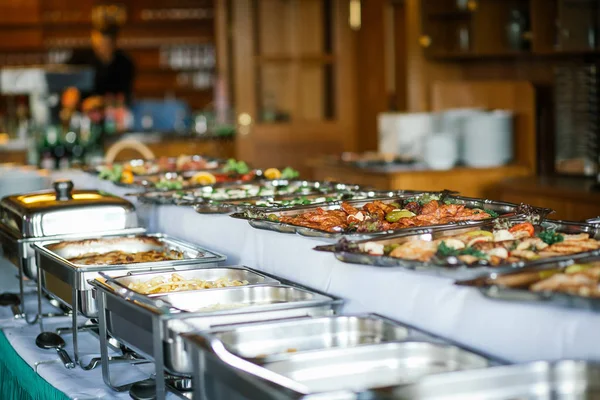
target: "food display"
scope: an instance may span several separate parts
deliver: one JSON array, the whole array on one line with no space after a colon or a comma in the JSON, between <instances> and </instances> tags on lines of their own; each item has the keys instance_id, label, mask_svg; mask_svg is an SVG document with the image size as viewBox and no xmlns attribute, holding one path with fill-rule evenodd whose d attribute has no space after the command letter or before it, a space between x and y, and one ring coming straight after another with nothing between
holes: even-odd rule
<instances>
[{"instance_id":1,"label":"food display","mask_svg":"<svg viewBox=\"0 0 600 400\"><path fill-rule=\"evenodd\" d=\"M414 232L383 235L377 238L352 241L343 239L334 245L317 246L316 250L334 252L337 258L342 261L383 267L400 266L425 272L438 274L458 279L472 279L488 273L512 271L516 268L587 257L600 251L600 228L589 225L571 222L536 221L536 216L526 218L510 219L501 219L477 225L439 229L430 229Z\"/></svg>"},{"instance_id":2,"label":"food display","mask_svg":"<svg viewBox=\"0 0 600 400\"><path fill-rule=\"evenodd\" d=\"M177 157L162 157L152 160L146 160L138 159L120 163L114 163L110 165L103 165L96 167L95 171L99 173L101 178L107 178L113 172L115 177L118 172L130 171L134 175L148 175L169 172L190 171L213 170L225 165L226 161L197 155L192 156L184 155Z\"/></svg>"},{"instance_id":3,"label":"food display","mask_svg":"<svg viewBox=\"0 0 600 400\"><path fill-rule=\"evenodd\" d=\"M166 279L162 276L153 278L149 280L133 282L128 285L129 289L142 294L147 294L168 293L178 291L182 291L208 289L241 286L249 285L247 280L233 280L226 277L222 277L215 280L203 280L195 278L187 279L177 273L173 273L170 277Z\"/></svg>"},{"instance_id":4,"label":"food display","mask_svg":"<svg viewBox=\"0 0 600 400\"><path fill-rule=\"evenodd\" d=\"M503 274L492 277L483 277L475 280L458 283L462 285L479 286L494 286L526 290L533 292L544 293L552 292L561 293L577 296L600 299L600 261L596 261L587 262L583 261L564 267L547 268Z\"/></svg>"},{"instance_id":5,"label":"food display","mask_svg":"<svg viewBox=\"0 0 600 400\"><path fill-rule=\"evenodd\" d=\"M409 228L416 229L422 227L439 227L452 224L481 222L502 216L513 216L521 212L519 206L509 203L487 201L451 195L444 192L409 192L372 200L348 201L328 206L316 207L300 207L285 211L276 211L262 212L254 210L248 210L243 213L232 214L234 218L246 219L254 227L289 233L299 233L304 235L334 238L344 235L354 235L366 237Z\"/></svg>"},{"instance_id":6,"label":"food display","mask_svg":"<svg viewBox=\"0 0 600 400\"><path fill-rule=\"evenodd\" d=\"M157 204L195 204L208 202L212 205L227 203L237 200L248 199L254 199L258 202L266 198L280 196L291 196L301 198L305 196L338 193L343 194L361 191L360 186L328 182L323 182L277 179L279 180L263 180L250 183L229 183L218 185L206 186L194 189L184 190L158 191L151 191L134 194L143 202Z\"/></svg>"},{"instance_id":7,"label":"food display","mask_svg":"<svg viewBox=\"0 0 600 400\"><path fill-rule=\"evenodd\" d=\"M175 250L165 251L149 250L151 251L145 251L133 253L122 251L112 251L104 254L92 253L87 253L67 260L77 265L111 265L120 264L139 263L159 261L178 260L183 259L183 253Z\"/></svg>"},{"instance_id":8,"label":"food display","mask_svg":"<svg viewBox=\"0 0 600 400\"><path fill-rule=\"evenodd\" d=\"M178 260L184 259L184 253L176 248L169 248L162 241L157 238L148 236L138 236L133 238L117 238L95 239L76 241L67 241L48 245L46 249L59 254L65 254L64 258L73 264L78 265L113 265Z\"/></svg>"},{"instance_id":9,"label":"food display","mask_svg":"<svg viewBox=\"0 0 600 400\"><path fill-rule=\"evenodd\" d=\"M531 261L576 254L600 249L600 241L590 237L589 233L570 234L557 232L549 229L537 229L531 222L521 222L502 229L496 228L489 230L474 230L461 234L443 237L433 240L413 240L385 245L373 242L367 242L359 245L360 250L372 255L380 255L409 260L428 262L433 260L447 262L451 259L467 265L498 265Z\"/></svg>"},{"instance_id":10,"label":"food display","mask_svg":"<svg viewBox=\"0 0 600 400\"><path fill-rule=\"evenodd\" d=\"M176 159L164 159L156 161L145 161L139 160L123 164L119 163L100 167L98 171L98 178L111 181L121 186L152 188L160 190L175 190L231 182L249 182L263 177L270 180L279 179L296 179L300 174L289 166L281 170L272 167L265 170L252 169L243 161L237 161L231 158L225 162L218 160L207 160L197 156L191 157L183 156Z\"/></svg>"}]
</instances>

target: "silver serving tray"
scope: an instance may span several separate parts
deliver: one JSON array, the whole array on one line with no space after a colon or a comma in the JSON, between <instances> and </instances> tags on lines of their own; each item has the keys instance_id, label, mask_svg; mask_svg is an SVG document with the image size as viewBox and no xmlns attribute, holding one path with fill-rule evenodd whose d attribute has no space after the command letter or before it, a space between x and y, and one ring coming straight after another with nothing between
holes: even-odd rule
<instances>
[{"instance_id":1,"label":"silver serving tray","mask_svg":"<svg viewBox=\"0 0 600 400\"><path fill-rule=\"evenodd\" d=\"M141 175L146 176L169 172L210 171L224 167L226 164L226 160L198 155L193 156L189 156L195 161L204 160L209 163L213 163L214 167L208 167L200 169L188 170L160 170L158 166L157 160L134 159L124 162L115 163L115 164L136 166L145 165L155 169L143 174L134 174L134 176L139 176ZM99 165L92 168L88 168L84 169L87 173L98 174L108 165ZM168 157L170 163L175 162L178 157Z\"/></svg>"},{"instance_id":2,"label":"silver serving tray","mask_svg":"<svg viewBox=\"0 0 600 400\"><path fill-rule=\"evenodd\" d=\"M192 269L202 265L215 265L226 260L225 256L190 243L161 234L145 235L162 241L168 250L178 250L183 252L186 259L139 263L107 265L76 265L64 258L88 252L92 249L99 252L115 250L112 245L109 249L103 245L103 239L90 240L86 241L87 245L75 241L73 246L67 246L57 253L48 249L47 246L54 243L33 244L37 259L37 264L43 276L45 285L44 290L68 307L72 307L73 301L73 293L77 292L79 306L77 311L90 318L97 317L97 306L92 294L91 287L87 281L96 277L100 271L108 271L122 275L130 271L146 271L159 269L170 271ZM147 248L131 240L136 235L117 235L110 237L106 237L107 240L124 239L121 250L127 251L146 250Z\"/></svg>"},{"instance_id":3,"label":"silver serving tray","mask_svg":"<svg viewBox=\"0 0 600 400\"><path fill-rule=\"evenodd\" d=\"M379 255L372 255L358 251L354 252L348 251L348 247L353 247L368 242L373 242L385 245L397 243L402 243L413 240L425 240L432 241L440 238L457 235L476 230L491 229L494 223L488 221L478 224L471 224L470 226L452 227L441 229L424 229L417 231L385 235L381 237L347 242L340 247L340 243L333 245L316 246L315 250L329 252L333 252L338 260L349 263L368 265L379 267L401 267L421 272L448 277L453 279L464 280L472 279L489 274L495 274L509 272L513 272L517 269L542 265L551 262L567 262L600 254L600 250L596 250L558 257L547 258L530 261L522 261L514 263L508 263L496 266L468 266L459 262L452 264L446 261L434 261L424 262ZM574 234L579 233L589 233L592 238L600 240L600 227L581 223L562 221L545 220L539 226L546 229L553 229L559 232ZM522 221L515 217L516 222Z\"/></svg>"},{"instance_id":4,"label":"silver serving tray","mask_svg":"<svg viewBox=\"0 0 600 400\"><path fill-rule=\"evenodd\" d=\"M409 385L388 390L374 393L374 398L389 399L455 400L470 399L502 400L513 399L542 400L572 400L595 399L600 398L600 365L576 361L566 360L552 363L546 362L539 362L515 365L501 366L485 369L455 372L424 377L417 382Z\"/></svg>"},{"instance_id":5,"label":"silver serving tray","mask_svg":"<svg viewBox=\"0 0 600 400\"><path fill-rule=\"evenodd\" d=\"M235 356L227 351L218 340L211 340L207 332L206 340L201 346L192 344L194 355L194 396L199 395L210 386L231 388L227 398L234 398L235 394L241 394L247 398L276 399L292 398L345 399L374 398L367 396L369 392L375 389L414 383L425 376L453 371L486 368L494 363L482 356L453 345L420 341L393 342L346 348L338 348L322 351L292 354L281 360L259 364ZM208 393L208 398L213 398L212 393Z\"/></svg>"},{"instance_id":6,"label":"silver serving tray","mask_svg":"<svg viewBox=\"0 0 600 400\"><path fill-rule=\"evenodd\" d=\"M148 281L157 278L169 279L174 272L185 279L197 279L205 281L214 281L220 278L226 278L232 280L246 281L249 283L243 286L250 286L266 284L278 284L279 281L255 271L252 271L247 268L239 267L209 267L205 268L179 271L164 272L160 271L156 272L130 272L124 276L113 276L114 280L122 285L127 287L131 284ZM162 293L156 294L149 294L150 297L163 297ZM214 288L212 289L198 289L201 290L213 290L222 288ZM186 292L194 292L192 289Z\"/></svg>"},{"instance_id":7,"label":"silver serving tray","mask_svg":"<svg viewBox=\"0 0 600 400\"><path fill-rule=\"evenodd\" d=\"M288 359L264 364L264 368L306 386L308 393L334 392L341 390L350 390L354 392L360 392L374 388L413 383L425 376L445 372L489 367L489 361L483 357L455 346L425 342L404 342L402 343L391 343L343 349L337 349L319 353L291 355Z\"/></svg>"},{"instance_id":8,"label":"silver serving tray","mask_svg":"<svg viewBox=\"0 0 600 400\"><path fill-rule=\"evenodd\" d=\"M304 194L318 193L324 191L357 191L361 189L359 185L352 185L339 183L297 180L283 180L266 180L254 182L240 182L222 183L195 189L187 189L164 191L150 191L142 193L132 193L133 196L137 196L141 202L156 204L166 204L189 205L201 204L207 201L228 201L241 199L262 197L267 195ZM230 197L225 194L220 194L223 190L232 193ZM272 191L268 193L261 193L261 187L263 192ZM218 191L219 195L215 195Z\"/></svg>"},{"instance_id":9,"label":"silver serving tray","mask_svg":"<svg viewBox=\"0 0 600 400\"><path fill-rule=\"evenodd\" d=\"M394 192L382 193L384 192L366 192L362 191L352 192L331 192L303 195L305 194L284 195L265 197L255 197L244 199L224 201L225 202L209 201L199 203L194 206L197 213L238 213L253 209L258 210L279 210L290 209L299 207L299 205L286 205L282 203L287 200L293 200L299 197L303 197L310 198L311 203L303 206L323 205L337 203L342 201L361 200L370 198L393 197L397 194ZM328 197L333 199L328 201Z\"/></svg>"},{"instance_id":10,"label":"silver serving tray","mask_svg":"<svg viewBox=\"0 0 600 400\"><path fill-rule=\"evenodd\" d=\"M545 264L516 271L502 272L495 272L474 279L455 282L457 285L477 288L483 295L491 299L499 300L551 306L584 310L595 312L600 312L600 298L594 298L561 292L546 291L540 292L535 292L523 287L513 280L512 287L505 280L517 278L523 274L538 274L543 271L562 270L575 263L584 263L600 261L600 256L595 257L549 262Z\"/></svg>"},{"instance_id":11,"label":"silver serving tray","mask_svg":"<svg viewBox=\"0 0 600 400\"><path fill-rule=\"evenodd\" d=\"M192 370L190 355L180 334L186 332L209 329L216 326L234 323L275 320L285 318L331 315L342 305L340 299L301 287L282 284L272 284L183 292L175 292L150 297L123 290L121 285L112 286L114 282L102 283L95 280L90 282L105 299L106 323L108 332L116 339L148 358L155 359L155 340L162 341L164 353L164 367L171 372L177 374L190 374ZM155 330L156 321L162 321L163 327L160 332Z\"/></svg>"},{"instance_id":12,"label":"silver serving tray","mask_svg":"<svg viewBox=\"0 0 600 400\"><path fill-rule=\"evenodd\" d=\"M293 354L326 350L336 348L346 348L381 343L405 341L411 334L411 329L375 315L353 316L344 316L337 316L288 320L265 323L246 324L211 330L210 335L222 342L227 350L238 357L249 359L253 359L257 362L264 363L280 360Z\"/></svg>"},{"instance_id":13,"label":"silver serving tray","mask_svg":"<svg viewBox=\"0 0 600 400\"><path fill-rule=\"evenodd\" d=\"M407 325L373 314L340 315L316 318L306 318L233 325L214 329L197 335L193 333L185 334L191 343L204 345L213 340L219 340L228 352L234 355L260 364L283 360L300 353L327 351L333 349L348 348L393 342L416 341L425 341L435 343L450 344L449 340L443 339ZM493 363L502 364L506 362L495 359ZM207 341L202 337L211 337Z\"/></svg>"},{"instance_id":14,"label":"silver serving tray","mask_svg":"<svg viewBox=\"0 0 600 400\"><path fill-rule=\"evenodd\" d=\"M463 221L450 224L436 225L425 227L413 227L395 231L388 231L357 233L351 232L332 232L268 220L268 216L273 215L277 217L286 216L294 216L320 208L326 210L337 210L341 208L341 202L320 206L298 207L282 211L274 210L263 211L259 210L247 210L243 213L233 213L231 217L248 221L251 226L258 229L270 230L282 233L296 233L303 236L334 240L344 237L350 240L357 240L371 238L396 232L408 232L422 230L426 228L434 229L479 224L484 221ZM464 204L469 208L484 208L492 210L503 216L519 216L521 206L511 203L486 200L444 194L445 199L456 201L460 204ZM444 192L401 192L395 197L372 198L364 200L347 201L347 203L359 209L367 203L377 200L389 202L405 200L412 197L418 197L428 195L442 195ZM552 210L539 208L531 208L544 217Z\"/></svg>"}]
</instances>

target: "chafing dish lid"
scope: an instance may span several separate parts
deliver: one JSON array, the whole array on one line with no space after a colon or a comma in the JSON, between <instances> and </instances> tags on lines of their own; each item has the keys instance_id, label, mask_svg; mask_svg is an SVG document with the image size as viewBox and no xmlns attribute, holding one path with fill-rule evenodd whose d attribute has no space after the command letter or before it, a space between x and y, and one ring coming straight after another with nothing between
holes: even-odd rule
<instances>
[{"instance_id":1,"label":"chafing dish lid","mask_svg":"<svg viewBox=\"0 0 600 400\"><path fill-rule=\"evenodd\" d=\"M7 196L0 201L0 220L4 229L21 238L49 236L66 234L108 231L137 227L137 219L134 205L128 201L115 195L93 190L73 190L73 182L66 180L60 180L53 183L54 190Z\"/></svg>"}]
</instances>

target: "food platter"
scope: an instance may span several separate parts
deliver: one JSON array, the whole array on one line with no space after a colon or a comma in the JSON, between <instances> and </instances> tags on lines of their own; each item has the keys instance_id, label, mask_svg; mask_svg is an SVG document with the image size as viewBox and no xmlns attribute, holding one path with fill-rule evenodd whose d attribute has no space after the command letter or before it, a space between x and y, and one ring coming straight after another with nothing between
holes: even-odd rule
<instances>
[{"instance_id":1,"label":"food platter","mask_svg":"<svg viewBox=\"0 0 600 400\"><path fill-rule=\"evenodd\" d=\"M600 275L600 256L577 259L572 259L553 262L533 268L525 268L521 270L488 274L475 279L456 282L457 285L479 288L482 294L491 299L568 308L572 308L596 312L600 312L600 296L598 279Z\"/></svg>"},{"instance_id":2,"label":"food platter","mask_svg":"<svg viewBox=\"0 0 600 400\"><path fill-rule=\"evenodd\" d=\"M494 222L485 222L468 226L452 227L441 229L426 229L416 232L392 234L380 237L356 241L343 240L333 245L318 246L315 250L333 252L336 258L344 262L382 267L401 267L456 279L471 279L487 274L508 272L520 268L543 265L549 262L571 262L578 259L600 254L600 228L582 223L546 220L534 226L534 237L513 238L501 241L494 241L495 234L503 229L495 229ZM570 235L574 238L590 237L585 241L585 247L581 248L577 243L566 240L556 243L538 251L528 250L532 253L520 252L518 257L512 256L521 243L539 243L537 238L553 235ZM493 249L502 247L506 245L518 247L507 252L509 257L502 259ZM476 242L457 249L449 249L453 244L452 240L467 240ZM522 219L505 221L515 227L528 222ZM550 251L542 252L547 249L552 250L552 246L563 249L565 253L560 255ZM470 263L463 256L481 256L481 260ZM493 239L479 242L475 241L485 236ZM499 261L495 266L491 257L500 257ZM569 248L582 250L570 254ZM588 249L588 243L594 247ZM398 253L392 253L400 248Z\"/></svg>"},{"instance_id":3,"label":"food platter","mask_svg":"<svg viewBox=\"0 0 600 400\"><path fill-rule=\"evenodd\" d=\"M110 167L118 166L124 170L130 170L136 176L142 176L170 172L214 170L222 168L226 165L226 160L198 155L187 156L186 154L178 157L160 157L152 160L134 159L124 162L114 163L110 166L106 165L99 165L87 170L88 172L100 174L105 171Z\"/></svg>"},{"instance_id":4,"label":"food platter","mask_svg":"<svg viewBox=\"0 0 600 400\"><path fill-rule=\"evenodd\" d=\"M206 186L193 189L162 191L150 191L130 194L138 197L140 202L152 204L163 204L194 205L201 204L206 205L208 210L214 210L219 213L220 206L218 205L237 200L248 199L263 199L267 197L292 195L297 196L306 196L314 194L331 193L351 193L363 190L360 186L340 183L299 180L292 180L279 179L275 180L261 180L254 182L235 182Z\"/></svg>"},{"instance_id":5,"label":"food platter","mask_svg":"<svg viewBox=\"0 0 600 400\"><path fill-rule=\"evenodd\" d=\"M538 215L542 217L548 214L551 210L510 203L464 197L444 192L429 192L399 191L393 196L334 203L323 206L299 207L286 210L269 210L265 211L252 209L230 215L234 218L246 220L255 228L270 230L282 233L295 233L305 236L331 240L335 240L345 237L352 240L359 240L400 231L408 232L428 228L443 228L453 226L469 225L492 219L499 216L514 217L526 213ZM411 208L414 212L400 208Z\"/></svg>"}]
</instances>

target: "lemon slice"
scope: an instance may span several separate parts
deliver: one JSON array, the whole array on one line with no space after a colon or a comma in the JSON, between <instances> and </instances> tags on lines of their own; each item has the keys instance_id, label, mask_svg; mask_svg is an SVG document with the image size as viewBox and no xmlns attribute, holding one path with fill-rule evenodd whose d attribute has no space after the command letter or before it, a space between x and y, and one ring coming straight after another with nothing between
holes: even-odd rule
<instances>
[{"instance_id":1,"label":"lemon slice","mask_svg":"<svg viewBox=\"0 0 600 400\"><path fill-rule=\"evenodd\" d=\"M569 266L565 269L565 273L568 274L572 274L583 271L590 268L591 266L592 265L580 264L574 264Z\"/></svg>"},{"instance_id":2,"label":"lemon slice","mask_svg":"<svg viewBox=\"0 0 600 400\"><path fill-rule=\"evenodd\" d=\"M560 272L559 270L548 270L544 271L540 271L539 273L539 277L542 279L546 279Z\"/></svg>"},{"instance_id":3,"label":"lemon slice","mask_svg":"<svg viewBox=\"0 0 600 400\"><path fill-rule=\"evenodd\" d=\"M470 237L479 236L484 236L493 237L493 233L489 231L479 230L475 230L477 231L474 231L466 233L466 235Z\"/></svg>"},{"instance_id":4,"label":"lemon slice","mask_svg":"<svg viewBox=\"0 0 600 400\"><path fill-rule=\"evenodd\" d=\"M275 168L268 168L264 173L265 178L269 180L272 180L281 178L281 172L279 169Z\"/></svg>"},{"instance_id":5,"label":"lemon slice","mask_svg":"<svg viewBox=\"0 0 600 400\"><path fill-rule=\"evenodd\" d=\"M216 178L213 174L206 172L200 172L192 176L192 182L199 185L208 185L215 184L216 182Z\"/></svg>"}]
</instances>

